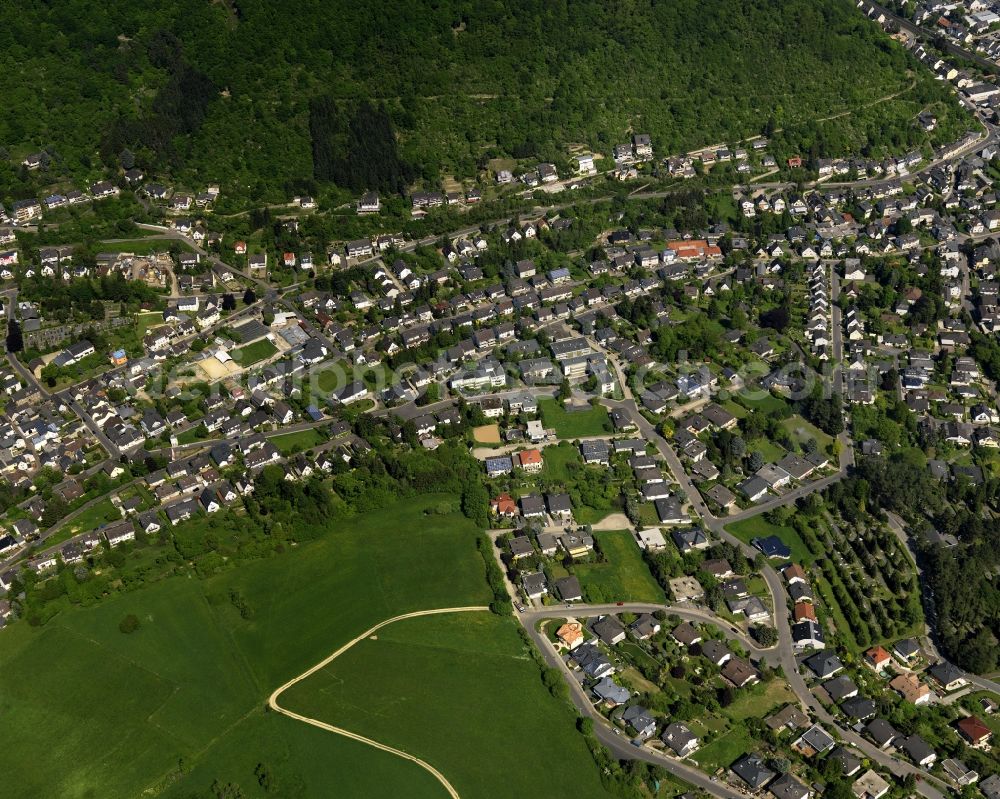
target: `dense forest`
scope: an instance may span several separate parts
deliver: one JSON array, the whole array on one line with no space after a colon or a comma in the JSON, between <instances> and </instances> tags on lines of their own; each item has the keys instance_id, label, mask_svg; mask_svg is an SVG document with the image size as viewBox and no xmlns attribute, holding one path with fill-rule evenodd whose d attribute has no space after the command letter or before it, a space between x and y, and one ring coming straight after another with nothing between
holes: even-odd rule
<instances>
[{"instance_id":1,"label":"dense forest","mask_svg":"<svg viewBox=\"0 0 1000 799\"><path fill-rule=\"evenodd\" d=\"M29 0L0 6L0 66L7 77L0 145L16 164L26 153L44 151L51 157L48 169L80 179L124 160L192 184L219 181L227 192L255 200L282 198L289 187L308 177L349 187L394 188L417 177L434 184L443 173L469 178L495 157L560 160L574 142L606 153L633 130L648 132L665 153L785 127L786 137L809 150L865 146L866 126L843 135L842 117L826 136L801 127L901 90L914 92L913 105L955 108L946 90L923 69L914 83L912 59L853 8L849 0L722 0L707 7L695 0L604 2L597 0L442 0L430 4L401 0L295 0L278 4L261 0L174 0L156 3ZM15 184L16 167L0 167L0 191Z\"/></svg>"}]
</instances>

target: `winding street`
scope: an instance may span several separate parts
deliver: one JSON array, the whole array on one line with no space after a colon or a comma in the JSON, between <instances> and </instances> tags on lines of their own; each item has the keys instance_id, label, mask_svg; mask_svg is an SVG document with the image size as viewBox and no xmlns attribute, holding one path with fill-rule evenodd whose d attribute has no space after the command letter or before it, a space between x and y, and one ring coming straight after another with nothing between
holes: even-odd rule
<instances>
[{"instance_id":1,"label":"winding street","mask_svg":"<svg viewBox=\"0 0 1000 799\"><path fill-rule=\"evenodd\" d=\"M729 636L731 626L713 618L711 614L672 606L661 606L638 603L628 603L622 606L612 605L575 605L571 608L549 607L526 611L520 615L520 622L548 665L561 671L568 682L572 702L582 716L592 719L594 736L619 759L637 759L660 766L676 776L714 796L726 799L738 799L742 794L720 784L696 767L682 760L643 746L633 745L596 710L590 697L548 638L537 629L536 623L542 620L620 612L649 612L662 609L693 621L704 621L717 624ZM740 634L733 636L745 645L750 641Z\"/></svg>"},{"instance_id":2,"label":"winding street","mask_svg":"<svg viewBox=\"0 0 1000 799\"><path fill-rule=\"evenodd\" d=\"M767 563L761 572L772 599L774 625L778 634L778 644L768 652L750 648L772 665L780 665L790 687L804 709L871 760L901 779L911 774L917 777L916 790L927 799L944 799L948 788L921 769L879 749L850 729L842 726L815 698L799 671L787 609L791 603L782 578L771 564ZM687 495L688 502L706 528L723 540L737 546L752 560L759 551L730 534L724 527L731 522L753 517L822 489L845 477L854 459L853 443L846 431L838 436L841 448L839 468L836 473L787 492L783 495L728 517L718 517L711 513L670 444L639 411L623 370L613 353L607 352L608 360L617 375L624 398L620 400L602 399L604 406L628 411L638 426L640 435L655 446L664 459L675 481ZM545 608L518 614L521 624L551 665L560 668L569 682L574 704L594 721L595 732L603 744L620 757L641 759L658 764L714 796L729 797L740 795L710 779L702 772L659 753L627 743L614 733L602 715L596 711L586 693L549 641L535 629L535 621L553 614L553 609ZM638 609L647 610L658 606L627 604L620 606L574 606L572 615L583 614L588 610L596 614ZM665 610L681 615L694 613L697 620L717 624L730 636L735 628L703 611L663 606ZM834 328L834 346L841 348L839 331Z\"/></svg>"}]
</instances>

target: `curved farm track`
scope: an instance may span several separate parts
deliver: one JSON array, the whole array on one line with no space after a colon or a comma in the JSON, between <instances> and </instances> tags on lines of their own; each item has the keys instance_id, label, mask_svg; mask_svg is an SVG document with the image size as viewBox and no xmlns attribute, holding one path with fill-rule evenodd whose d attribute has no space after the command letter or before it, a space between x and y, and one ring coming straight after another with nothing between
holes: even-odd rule
<instances>
[{"instance_id":1,"label":"curved farm track","mask_svg":"<svg viewBox=\"0 0 1000 799\"><path fill-rule=\"evenodd\" d=\"M328 723L296 713L279 705L278 698L288 689L326 667L358 643L374 634L379 630L398 621L427 616L452 613L489 611L487 606L465 606L460 607L433 609L413 612L396 616L381 622L362 633L342 646L326 658L278 688L269 696L268 705L272 710L294 719L368 745L414 763L428 772L438 780L452 799L460 799L460 795L440 771L430 764L414 755Z\"/></svg>"}]
</instances>

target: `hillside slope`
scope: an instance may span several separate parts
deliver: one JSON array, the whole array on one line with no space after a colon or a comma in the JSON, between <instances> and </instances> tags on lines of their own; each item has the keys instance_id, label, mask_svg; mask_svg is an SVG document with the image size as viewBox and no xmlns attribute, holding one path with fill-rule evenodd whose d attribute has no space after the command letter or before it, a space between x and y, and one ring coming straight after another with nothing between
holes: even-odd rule
<instances>
[{"instance_id":1,"label":"hillside slope","mask_svg":"<svg viewBox=\"0 0 1000 799\"><path fill-rule=\"evenodd\" d=\"M649 132L661 153L733 139L773 126L802 125L905 89L916 106L948 102L947 90L923 73L911 88L913 61L845 0L720 0L708 5L692 0L503 0L442 0L433 4L399 0L222 0L174 0L157 4L111 0L96 8L86 0L30 1L0 6L0 66L7 77L0 143L14 158L44 148L55 156L55 168L79 176L116 161L123 147L134 151L140 164L195 182L216 182L257 200L294 187L304 179L331 179L356 189L361 182L394 188L421 177L433 182L442 173L472 178L491 156L563 159L571 142L608 152L632 130ZM846 146L859 150L871 144L872 127L847 135ZM379 161L379 175L355 167L365 158ZM17 181L9 168L0 175L0 190ZM894 131L891 143L907 145L908 132ZM846 145L819 137L818 149Z\"/></svg>"}]
</instances>

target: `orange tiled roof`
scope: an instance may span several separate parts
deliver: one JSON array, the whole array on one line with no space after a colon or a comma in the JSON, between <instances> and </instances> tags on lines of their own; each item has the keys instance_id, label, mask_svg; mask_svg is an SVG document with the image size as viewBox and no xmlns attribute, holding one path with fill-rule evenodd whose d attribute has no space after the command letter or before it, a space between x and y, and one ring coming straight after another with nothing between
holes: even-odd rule
<instances>
[{"instance_id":1,"label":"orange tiled roof","mask_svg":"<svg viewBox=\"0 0 1000 799\"><path fill-rule=\"evenodd\" d=\"M531 464L538 464L542 463L542 457L541 452L537 449L524 450L519 454L519 458L522 465Z\"/></svg>"},{"instance_id":2,"label":"orange tiled roof","mask_svg":"<svg viewBox=\"0 0 1000 799\"><path fill-rule=\"evenodd\" d=\"M582 628L581 624L577 622L570 622L564 624L557 630L556 635L560 640L569 645L583 637Z\"/></svg>"}]
</instances>

